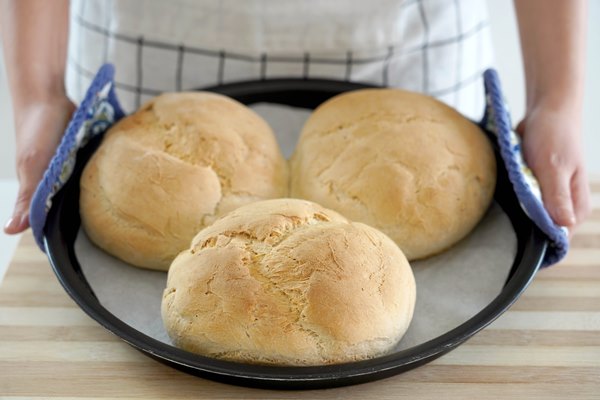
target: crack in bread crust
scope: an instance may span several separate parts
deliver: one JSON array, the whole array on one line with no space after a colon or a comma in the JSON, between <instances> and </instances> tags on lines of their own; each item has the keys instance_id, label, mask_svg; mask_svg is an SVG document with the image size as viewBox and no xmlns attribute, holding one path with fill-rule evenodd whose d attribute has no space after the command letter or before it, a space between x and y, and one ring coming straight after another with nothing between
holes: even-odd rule
<instances>
[{"instance_id":1,"label":"crack in bread crust","mask_svg":"<svg viewBox=\"0 0 600 400\"><path fill-rule=\"evenodd\" d=\"M330 364L379 356L396 344L408 326L414 305L414 278L407 261L395 244L381 233L363 224L353 223L336 213L304 200L279 199L259 202L239 208L200 232L194 239L189 249L180 254L171 267L163 304L163 317L168 332L177 345L189 351L229 360L268 364L305 365Z\"/></svg>"},{"instance_id":2,"label":"crack in bread crust","mask_svg":"<svg viewBox=\"0 0 600 400\"><path fill-rule=\"evenodd\" d=\"M84 169L81 180L80 209L84 226L92 241L109 253L133 265L145 268L167 270L172 260L189 242L199 229L210 224L219 217L242 205L265 199L284 197L288 194L288 167L270 127L259 115L239 102L221 95L205 92L164 93L148 102L136 112L120 120L106 134L101 144Z\"/></svg>"},{"instance_id":3,"label":"crack in bread crust","mask_svg":"<svg viewBox=\"0 0 600 400\"><path fill-rule=\"evenodd\" d=\"M410 260L425 258L443 251L467 236L482 218L492 201L496 178L495 156L488 140L479 127L450 107L428 96L392 89L367 89L342 94L329 99L314 111L305 124L291 160L290 195L313 201L346 215L350 219L368 224L383 231L396 241Z\"/></svg>"}]
</instances>

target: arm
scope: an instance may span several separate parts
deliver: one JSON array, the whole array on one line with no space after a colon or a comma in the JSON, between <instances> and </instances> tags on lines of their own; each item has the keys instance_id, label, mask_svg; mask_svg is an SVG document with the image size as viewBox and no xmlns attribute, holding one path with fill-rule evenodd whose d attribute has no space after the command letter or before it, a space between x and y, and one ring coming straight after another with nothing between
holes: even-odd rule
<instances>
[{"instance_id":1,"label":"arm","mask_svg":"<svg viewBox=\"0 0 600 400\"><path fill-rule=\"evenodd\" d=\"M523 147L525 158L540 182L544 204L555 222L561 225L572 227L582 221L590 212L590 194L583 160L582 137L582 100L583 96L586 17L586 0L514 0L520 34L526 82L526 114L517 129L523 138Z\"/></svg>"},{"instance_id":2,"label":"arm","mask_svg":"<svg viewBox=\"0 0 600 400\"><path fill-rule=\"evenodd\" d=\"M17 233L26 229L29 224L28 217L30 200L59 142L64 128L73 110L73 106L66 96L64 82L68 29L68 0L49 1L41 0L2 0L0 7L0 27L2 35L6 66L13 106L16 131L16 145L17 173L19 181L19 192L12 217L5 226L5 233Z\"/></svg>"}]
</instances>

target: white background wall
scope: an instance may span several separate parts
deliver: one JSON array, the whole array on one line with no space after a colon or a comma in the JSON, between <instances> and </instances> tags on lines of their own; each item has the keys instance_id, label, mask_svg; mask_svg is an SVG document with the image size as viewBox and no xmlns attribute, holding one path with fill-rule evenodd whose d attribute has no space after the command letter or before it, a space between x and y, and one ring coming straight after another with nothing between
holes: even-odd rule
<instances>
[{"instance_id":1,"label":"white background wall","mask_svg":"<svg viewBox=\"0 0 600 400\"><path fill-rule=\"evenodd\" d=\"M490 10L492 29L497 65L507 99L511 107L514 121L518 121L524 113L524 88L517 28L511 0L487 0ZM600 175L600 158L596 154L600 149L600 135L597 131L598 117L594 115L600 103L600 46L600 0L589 0L587 56L587 78L584 107L584 137L586 148L586 160L591 173ZM2 225L11 212L16 190L16 176L14 168L14 127L4 67L0 51L0 221ZM10 258L16 241L0 232L0 280L2 275L3 267Z\"/></svg>"}]
</instances>

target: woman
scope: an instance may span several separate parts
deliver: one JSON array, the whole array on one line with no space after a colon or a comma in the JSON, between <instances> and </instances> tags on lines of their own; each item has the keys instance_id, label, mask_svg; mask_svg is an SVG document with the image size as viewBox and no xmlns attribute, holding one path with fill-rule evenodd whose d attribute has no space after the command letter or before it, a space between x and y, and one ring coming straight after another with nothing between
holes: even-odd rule
<instances>
[{"instance_id":1,"label":"woman","mask_svg":"<svg viewBox=\"0 0 600 400\"><path fill-rule=\"evenodd\" d=\"M17 169L20 187L13 215L4 228L7 234L19 233L27 228L30 199L59 141L65 126L92 75L104 61L116 64L119 97L130 112L147 98L162 91L182 90L243 79L257 79L281 76L334 78L388 85L431 94L452 105L471 118L478 118L483 110L481 72L492 64L488 27L483 2L476 0L380 0L372 2L337 0L324 1L258 0L243 2L209 0L197 1L112 1L90 0L69 1L3 0L1 22L5 55L13 102L17 139ZM540 182L544 204L557 224L573 228L590 212L589 191L582 153L581 124L586 1L556 1L550 6L546 0L515 0L525 69L527 99L526 115L517 128L522 137L525 158Z\"/></svg>"}]
</instances>

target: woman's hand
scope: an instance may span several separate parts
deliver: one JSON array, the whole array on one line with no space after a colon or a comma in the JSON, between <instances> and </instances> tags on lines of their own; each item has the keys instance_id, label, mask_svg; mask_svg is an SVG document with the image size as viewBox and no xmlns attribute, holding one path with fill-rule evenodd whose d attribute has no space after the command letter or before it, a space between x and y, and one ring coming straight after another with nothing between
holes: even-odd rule
<instances>
[{"instance_id":1,"label":"woman's hand","mask_svg":"<svg viewBox=\"0 0 600 400\"><path fill-rule=\"evenodd\" d=\"M60 141L66 126L75 108L73 104L66 96L62 95L55 98L37 102L33 102L15 111L17 175L19 182L19 190L12 216L5 225L4 231L9 234L20 233L29 227L29 208L32 197Z\"/></svg>"},{"instance_id":2,"label":"woman's hand","mask_svg":"<svg viewBox=\"0 0 600 400\"><path fill-rule=\"evenodd\" d=\"M523 150L525 159L540 183L544 205L555 222L559 225L568 227L570 232L590 214L590 191L584 163L583 150L581 134L581 118L580 113L576 108L572 110L566 109L559 110L541 106L537 106L532 108L518 126L517 131L523 138Z\"/></svg>"},{"instance_id":3,"label":"woman's hand","mask_svg":"<svg viewBox=\"0 0 600 400\"><path fill-rule=\"evenodd\" d=\"M18 196L12 216L3 228L6 233L13 234L21 232L29 226L29 207L32 196L57 147L74 107L65 94L64 79L69 23L69 0L58 0L50 2L33 0L2 0L0 4L0 29L15 119L17 172L19 183Z\"/></svg>"},{"instance_id":4,"label":"woman's hand","mask_svg":"<svg viewBox=\"0 0 600 400\"><path fill-rule=\"evenodd\" d=\"M583 220L590 212L590 194L582 155L581 121L584 81L587 0L553 1L551 6L544 0L515 0L514 4L518 22L526 82L527 106L525 117L516 130L523 136L523 148L525 159L540 183L544 204L557 224L572 228Z\"/></svg>"}]
</instances>

